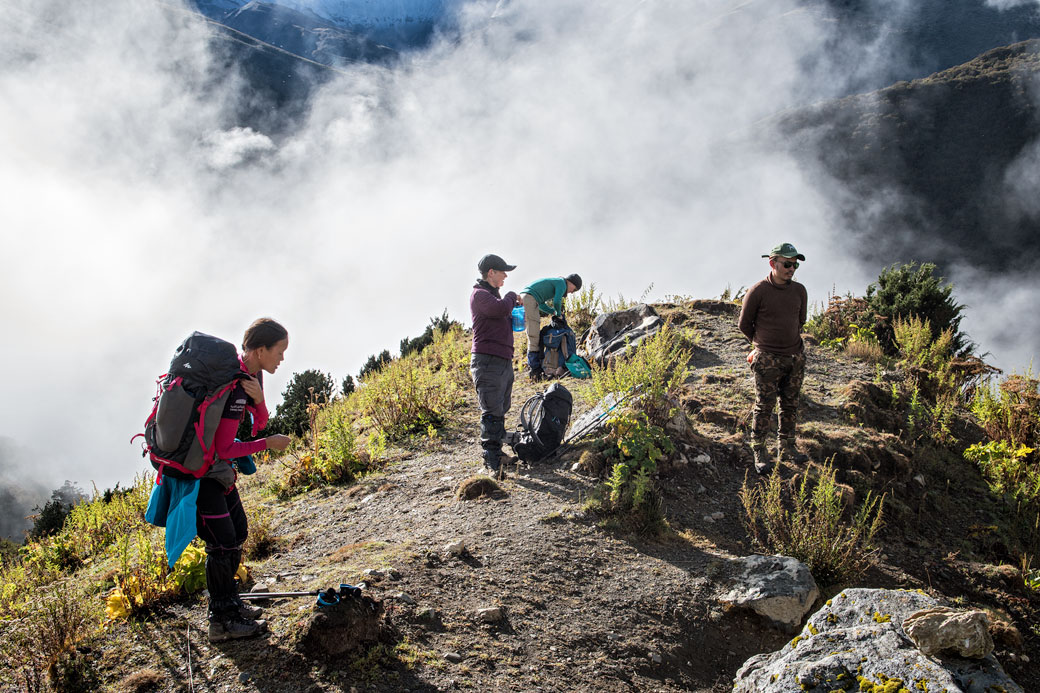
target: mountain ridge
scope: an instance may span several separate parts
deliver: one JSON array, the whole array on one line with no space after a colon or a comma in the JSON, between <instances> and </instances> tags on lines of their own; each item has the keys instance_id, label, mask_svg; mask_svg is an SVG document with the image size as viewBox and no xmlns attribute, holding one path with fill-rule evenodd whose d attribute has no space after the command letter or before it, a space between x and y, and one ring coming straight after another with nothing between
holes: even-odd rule
<instances>
[{"instance_id":1,"label":"mountain ridge","mask_svg":"<svg viewBox=\"0 0 1040 693\"><path fill-rule=\"evenodd\" d=\"M261 639L213 645L204 640L205 600L183 595L156 605L143 626L115 621L100 640L84 645L100 684L140 690L178 690L189 677L183 649L187 636L195 675L214 687L248 684L269 692L308 690L428 691L453 689L582 691L729 691L735 670L755 654L778 649L792 637L755 614L726 605L735 559L749 551L739 496L751 463L742 431L754 390L744 362L746 342L736 327L736 303L685 299L655 305L657 312L690 339L689 373L682 386L669 434L677 450L658 461L660 498L668 529L657 536L610 527L587 502L603 478L594 461L608 452L595 434L551 464L507 465L507 478L496 484L479 475L478 406L461 361L452 365L446 354L467 352L469 334L458 331L437 355L415 355L453 370L462 399L440 430L399 440L385 453L386 466L347 485L302 485L278 497L286 478L307 478L312 443L302 439L284 456L261 463L256 475L239 479L253 534L266 538L272 553L249 561L251 580L273 591L322 589L340 582L367 582L365 593L382 604L389 641L362 652L323 659L294 649L302 629L313 623L311 601L278 600L267 605L270 633ZM900 414L870 399L904 377L899 371L865 362L809 342L799 441L812 462L782 467L784 483L794 486L829 461L838 471L846 493L862 499L868 490L886 493L886 524L879 561L855 585L922 590L944 601L986 608L1001 624L997 657L1027 691L1040 686L1040 674L1029 663L1040 655L1040 638L1028 629L1040 606L1040 596L1025 587L1021 570L1004 564L1009 557L998 532L984 530L1001 508L959 448L984 434L958 417L958 439L948 445L911 444L900 434ZM104 591L108 561L87 562L74 579ZM586 383L567 379L578 403L572 421L592 406ZM518 403L542 388L518 377L513 400ZM140 672L151 672L148 688L131 688ZM837 592L840 586L824 586L821 603Z\"/></svg>"}]
</instances>

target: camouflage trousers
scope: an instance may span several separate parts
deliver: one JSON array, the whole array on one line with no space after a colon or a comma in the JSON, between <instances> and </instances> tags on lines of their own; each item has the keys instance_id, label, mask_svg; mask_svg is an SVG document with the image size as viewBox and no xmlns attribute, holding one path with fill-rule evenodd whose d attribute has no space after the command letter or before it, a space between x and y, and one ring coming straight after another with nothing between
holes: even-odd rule
<instances>
[{"instance_id":1,"label":"camouflage trousers","mask_svg":"<svg viewBox=\"0 0 1040 693\"><path fill-rule=\"evenodd\" d=\"M764 445L768 436L773 412L778 399L780 410L778 438L794 440L798 413L798 402L805 372L805 357L804 352L794 355L780 355L757 350L750 367L755 377L756 399L752 430L753 445Z\"/></svg>"}]
</instances>

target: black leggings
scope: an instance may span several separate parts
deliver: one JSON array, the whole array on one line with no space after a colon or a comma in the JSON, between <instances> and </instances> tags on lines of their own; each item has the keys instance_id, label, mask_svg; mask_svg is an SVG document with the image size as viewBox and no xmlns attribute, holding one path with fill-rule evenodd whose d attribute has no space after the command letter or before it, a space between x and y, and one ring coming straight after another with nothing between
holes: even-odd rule
<instances>
[{"instance_id":1,"label":"black leggings","mask_svg":"<svg viewBox=\"0 0 1040 693\"><path fill-rule=\"evenodd\" d=\"M238 607L238 591L234 578L241 560L242 546L248 536L248 524L237 488L225 489L223 485L212 479L202 478L200 482L197 498L197 535L205 541L207 554L206 565L207 587L210 595L209 614L211 620L225 620L236 612Z\"/></svg>"}]
</instances>

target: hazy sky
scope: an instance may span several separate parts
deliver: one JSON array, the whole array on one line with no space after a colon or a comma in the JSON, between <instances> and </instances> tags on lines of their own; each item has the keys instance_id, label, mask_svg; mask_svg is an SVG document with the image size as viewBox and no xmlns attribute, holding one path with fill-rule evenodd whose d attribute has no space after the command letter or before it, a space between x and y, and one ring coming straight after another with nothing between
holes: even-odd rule
<instances>
[{"instance_id":1,"label":"hazy sky","mask_svg":"<svg viewBox=\"0 0 1040 693\"><path fill-rule=\"evenodd\" d=\"M226 117L243 84L222 74L215 93L205 25L154 2L8 0L0 27L0 172L4 270L0 275L6 333L0 382L0 435L10 439L53 489L65 478L106 487L142 468L138 447L128 444L149 412L155 377L164 371L177 344L196 328L237 342L253 318L269 314L289 327L290 345L282 371L266 381L272 411L290 373L319 367L339 381L372 354L417 334L441 311L469 323L467 301L479 256L494 251L518 266L505 285L514 290L537 278L577 272L607 295L683 294L706 298L753 283L768 272L759 256L780 241L792 241L809 258L797 275L818 302L833 290L861 293L880 268L861 266L846 250L830 204L769 136L762 122L782 109L839 94L847 79L893 57L875 46L850 46L843 65L829 62L826 81L812 60L834 26L790 0L745 1L695 0L513 0L474 3L463 12L463 39L441 42L392 70L357 65L318 93L307 122L283 140L227 125ZM967 328L987 322L970 316Z\"/></svg>"}]
</instances>

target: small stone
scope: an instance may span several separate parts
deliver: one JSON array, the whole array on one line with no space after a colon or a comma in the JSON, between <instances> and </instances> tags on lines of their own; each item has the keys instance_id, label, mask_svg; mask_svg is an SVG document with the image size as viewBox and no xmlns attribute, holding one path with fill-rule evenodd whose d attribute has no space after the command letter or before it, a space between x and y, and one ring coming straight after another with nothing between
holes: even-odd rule
<instances>
[{"instance_id":1,"label":"small stone","mask_svg":"<svg viewBox=\"0 0 1040 693\"><path fill-rule=\"evenodd\" d=\"M411 605L415 605L416 601L408 594L403 592L399 592L394 595L393 598L406 604Z\"/></svg>"},{"instance_id":2,"label":"small stone","mask_svg":"<svg viewBox=\"0 0 1040 693\"><path fill-rule=\"evenodd\" d=\"M706 453L701 453L694 458L694 463L701 465L707 465L711 463L711 457Z\"/></svg>"},{"instance_id":3,"label":"small stone","mask_svg":"<svg viewBox=\"0 0 1040 693\"><path fill-rule=\"evenodd\" d=\"M444 659L450 662L456 663L461 662L463 658L461 654L456 652L446 652L442 655Z\"/></svg>"},{"instance_id":4,"label":"small stone","mask_svg":"<svg viewBox=\"0 0 1040 693\"><path fill-rule=\"evenodd\" d=\"M656 664L661 664L663 660L661 655L655 652L651 652L649 656L652 662Z\"/></svg>"},{"instance_id":5,"label":"small stone","mask_svg":"<svg viewBox=\"0 0 1040 693\"><path fill-rule=\"evenodd\" d=\"M715 521L712 515L705 515L702 517L702 521L707 524L714 524Z\"/></svg>"},{"instance_id":6,"label":"small stone","mask_svg":"<svg viewBox=\"0 0 1040 693\"><path fill-rule=\"evenodd\" d=\"M390 579L394 580L398 580L401 578L401 574L397 569L392 568L387 571Z\"/></svg>"},{"instance_id":7,"label":"small stone","mask_svg":"<svg viewBox=\"0 0 1040 693\"><path fill-rule=\"evenodd\" d=\"M451 487L442 485L443 486L438 486L432 489L429 493L432 495L447 492L451 490Z\"/></svg>"},{"instance_id":8,"label":"small stone","mask_svg":"<svg viewBox=\"0 0 1040 693\"><path fill-rule=\"evenodd\" d=\"M725 515L723 512L715 512L711 514L711 516L713 520L718 521L724 519Z\"/></svg>"},{"instance_id":9,"label":"small stone","mask_svg":"<svg viewBox=\"0 0 1040 693\"><path fill-rule=\"evenodd\" d=\"M259 583L258 583L249 591L254 594L267 593L271 591L268 585Z\"/></svg>"},{"instance_id":10,"label":"small stone","mask_svg":"<svg viewBox=\"0 0 1040 693\"><path fill-rule=\"evenodd\" d=\"M363 573L366 578L373 581L378 581L382 580L386 577L386 573L384 571L376 569L366 569Z\"/></svg>"},{"instance_id":11,"label":"small stone","mask_svg":"<svg viewBox=\"0 0 1040 693\"><path fill-rule=\"evenodd\" d=\"M582 470L582 466L580 462L576 462L571 466L570 470L575 473L579 472Z\"/></svg>"},{"instance_id":12,"label":"small stone","mask_svg":"<svg viewBox=\"0 0 1040 693\"><path fill-rule=\"evenodd\" d=\"M504 611L501 607L490 607L477 610L476 616L479 621L486 623L494 623L503 620L505 616Z\"/></svg>"},{"instance_id":13,"label":"small stone","mask_svg":"<svg viewBox=\"0 0 1040 693\"><path fill-rule=\"evenodd\" d=\"M698 484L698 488L696 490L696 494L701 495L707 493L707 488L701 484Z\"/></svg>"},{"instance_id":14,"label":"small stone","mask_svg":"<svg viewBox=\"0 0 1040 693\"><path fill-rule=\"evenodd\" d=\"M921 474L913 476L913 480L923 487L926 486L926 482L925 477Z\"/></svg>"},{"instance_id":15,"label":"small stone","mask_svg":"<svg viewBox=\"0 0 1040 693\"><path fill-rule=\"evenodd\" d=\"M375 496L375 494L368 494L359 502L362 504L366 504L372 500Z\"/></svg>"},{"instance_id":16,"label":"small stone","mask_svg":"<svg viewBox=\"0 0 1040 693\"><path fill-rule=\"evenodd\" d=\"M445 551L451 555L458 556L463 556L466 552L466 547L463 541L455 541L447 544L444 548Z\"/></svg>"},{"instance_id":17,"label":"small stone","mask_svg":"<svg viewBox=\"0 0 1040 693\"><path fill-rule=\"evenodd\" d=\"M416 611L416 617L421 620L428 621L433 621L437 620L437 611L431 607L424 607Z\"/></svg>"},{"instance_id":18,"label":"small stone","mask_svg":"<svg viewBox=\"0 0 1040 693\"><path fill-rule=\"evenodd\" d=\"M248 671L244 671L239 674L238 679L240 683L248 683L252 677Z\"/></svg>"}]
</instances>

